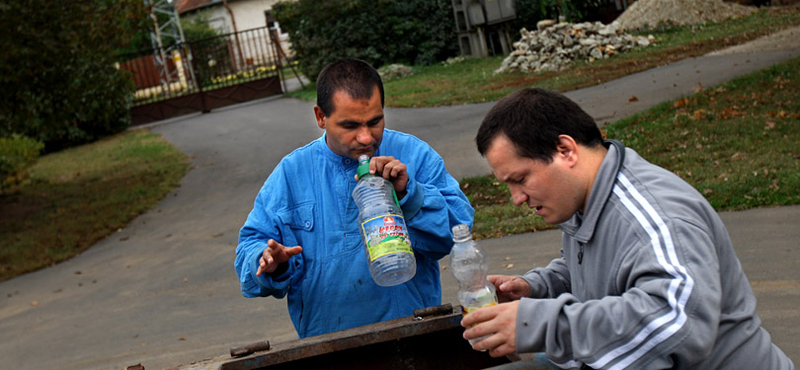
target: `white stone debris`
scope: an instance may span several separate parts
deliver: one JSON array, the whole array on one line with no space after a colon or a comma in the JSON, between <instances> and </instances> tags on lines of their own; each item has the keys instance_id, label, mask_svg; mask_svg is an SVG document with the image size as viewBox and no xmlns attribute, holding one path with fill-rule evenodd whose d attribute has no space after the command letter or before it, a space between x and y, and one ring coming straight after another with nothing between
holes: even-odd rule
<instances>
[{"instance_id":1,"label":"white stone debris","mask_svg":"<svg viewBox=\"0 0 800 370\"><path fill-rule=\"evenodd\" d=\"M595 60L607 58L612 55L630 50L637 47L650 45L654 40L653 36L634 36L623 32L618 21L607 25L597 22L592 23L588 22L574 24L565 22L557 23L550 21L540 21L537 25L538 31L529 31L524 28L520 30L521 39L513 44L514 49L494 73L501 73L507 71L521 71L527 73L546 71L558 71L571 64L573 60L587 60L591 62Z\"/></svg>"}]
</instances>

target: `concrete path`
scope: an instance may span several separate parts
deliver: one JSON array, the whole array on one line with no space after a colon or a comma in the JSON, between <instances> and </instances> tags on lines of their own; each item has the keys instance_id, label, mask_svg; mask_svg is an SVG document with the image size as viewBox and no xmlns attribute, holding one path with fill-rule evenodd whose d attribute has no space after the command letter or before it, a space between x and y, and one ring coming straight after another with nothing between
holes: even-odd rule
<instances>
[{"instance_id":1,"label":"concrete path","mask_svg":"<svg viewBox=\"0 0 800 370\"><path fill-rule=\"evenodd\" d=\"M322 134L313 119L312 104L278 97L167 121L150 127L190 156L193 168L182 181L182 185L150 211L79 256L65 263L0 283L0 356L3 369L121 369L139 363L152 370L226 354L230 347L265 339L278 342L296 338L283 300L242 298L233 266L237 234L263 181L282 156ZM798 363L800 359L800 324L796 307L800 306L800 260L797 243L800 239L800 206L722 214L759 300L759 313L778 344ZM732 52L690 59L566 94L580 103L601 124L690 93L699 85L707 87L790 58L800 56L800 44L790 41L788 46L756 53ZM489 168L477 154L472 139L483 116L492 103L451 107L386 110L387 126L419 136L443 155L449 171L457 178L487 174ZM492 257L492 273L521 273L534 266L543 265L558 254L560 234L556 231L513 236L481 242ZM446 270L443 275L444 302L455 302L455 283ZM639 101L628 102L635 95Z\"/></svg>"}]
</instances>

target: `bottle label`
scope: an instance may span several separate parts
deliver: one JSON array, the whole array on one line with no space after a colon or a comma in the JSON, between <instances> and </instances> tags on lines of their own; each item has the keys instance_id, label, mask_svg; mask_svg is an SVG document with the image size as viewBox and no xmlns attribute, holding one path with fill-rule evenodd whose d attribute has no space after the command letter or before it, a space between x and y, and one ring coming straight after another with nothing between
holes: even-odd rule
<instances>
[{"instance_id":1,"label":"bottle label","mask_svg":"<svg viewBox=\"0 0 800 370\"><path fill-rule=\"evenodd\" d=\"M370 257L370 261L373 261L380 257L394 253L413 253L410 242L406 225L403 216L390 214L377 217L368 220L361 224L362 230L365 236L367 247Z\"/></svg>"},{"instance_id":2,"label":"bottle label","mask_svg":"<svg viewBox=\"0 0 800 370\"><path fill-rule=\"evenodd\" d=\"M484 305L480 307L469 307L469 308L462 306L462 315L465 316L468 314L473 312L481 308L488 307L489 307L499 304L495 301L488 304Z\"/></svg>"}]
</instances>

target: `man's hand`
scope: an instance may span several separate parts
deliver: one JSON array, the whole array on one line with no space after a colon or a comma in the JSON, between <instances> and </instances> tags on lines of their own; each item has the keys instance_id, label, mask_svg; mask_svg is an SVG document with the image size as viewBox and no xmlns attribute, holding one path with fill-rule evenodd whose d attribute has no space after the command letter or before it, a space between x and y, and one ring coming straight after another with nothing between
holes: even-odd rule
<instances>
[{"instance_id":1,"label":"man's hand","mask_svg":"<svg viewBox=\"0 0 800 370\"><path fill-rule=\"evenodd\" d=\"M370 158L370 173L384 178L392 183L399 199L402 199L405 195L407 191L408 175L406 165L393 157L389 156L380 156Z\"/></svg>"},{"instance_id":2,"label":"man's hand","mask_svg":"<svg viewBox=\"0 0 800 370\"><path fill-rule=\"evenodd\" d=\"M519 301L514 301L493 306L481 308L469 314L462 319L461 324L466 329L462 336L467 340L481 337L489 335L488 337L472 344L472 348L476 350L488 350L491 357L499 357L515 353L516 351L516 324Z\"/></svg>"},{"instance_id":3,"label":"man's hand","mask_svg":"<svg viewBox=\"0 0 800 370\"><path fill-rule=\"evenodd\" d=\"M280 264L289 260L293 256L302 252L302 247L298 246L292 247L285 247L273 239L268 239L268 248L265 248L259 260L259 266L256 275L259 276L263 273L269 274L275 271Z\"/></svg>"},{"instance_id":4,"label":"man's hand","mask_svg":"<svg viewBox=\"0 0 800 370\"><path fill-rule=\"evenodd\" d=\"M496 288L498 299L500 303L518 300L523 297L530 297L531 293L530 285L523 279L517 276L495 275L489 275L488 279Z\"/></svg>"}]
</instances>

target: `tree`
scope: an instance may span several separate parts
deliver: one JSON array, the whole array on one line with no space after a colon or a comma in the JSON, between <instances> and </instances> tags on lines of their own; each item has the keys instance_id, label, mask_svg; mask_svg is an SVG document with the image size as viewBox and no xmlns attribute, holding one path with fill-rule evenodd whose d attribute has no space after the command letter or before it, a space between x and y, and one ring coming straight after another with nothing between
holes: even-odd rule
<instances>
[{"instance_id":1,"label":"tree","mask_svg":"<svg viewBox=\"0 0 800 370\"><path fill-rule=\"evenodd\" d=\"M215 37L219 35L219 32L211 26L208 21L208 14L202 13L189 20L182 18L180 21L184 36L187 42L205 39Z\"/></svg>"},{"instance_id":2,"label":"tree","mask_svg":"<svg viewBox=\"0 0 800 370\"><path fill-rule=\"evenodd\" d=\"M92 141L125 129L130 123L129 108L133 87L130 77L122 70L115 67L114 52L129 43L134 31L146 21L147 13L140 0L85 0L63 1L35 0L17 0L0 2L0 23L5 24L5 31L0 33L0 53L2 59L0 73L0 137L7 137L17 133L45 142L45 150L49 152Z\"/></svg>"},{"instance_id":3,"label":"tree","mask_svg":"<svg viewBox=\"0 0 800 370\"><path fill-rule=\"evenodd\" d=\"M302 70L310 79L315 79L322 67L332 61L345 57L355 57L365 60L377 68L385 64L397 63L410 64L431 64L455 55L458 50L451 0L300 0L295 2L284 1L276 3L272 9L274 17L289 33L293 49Z\"/></svg>"}]
</instances>

